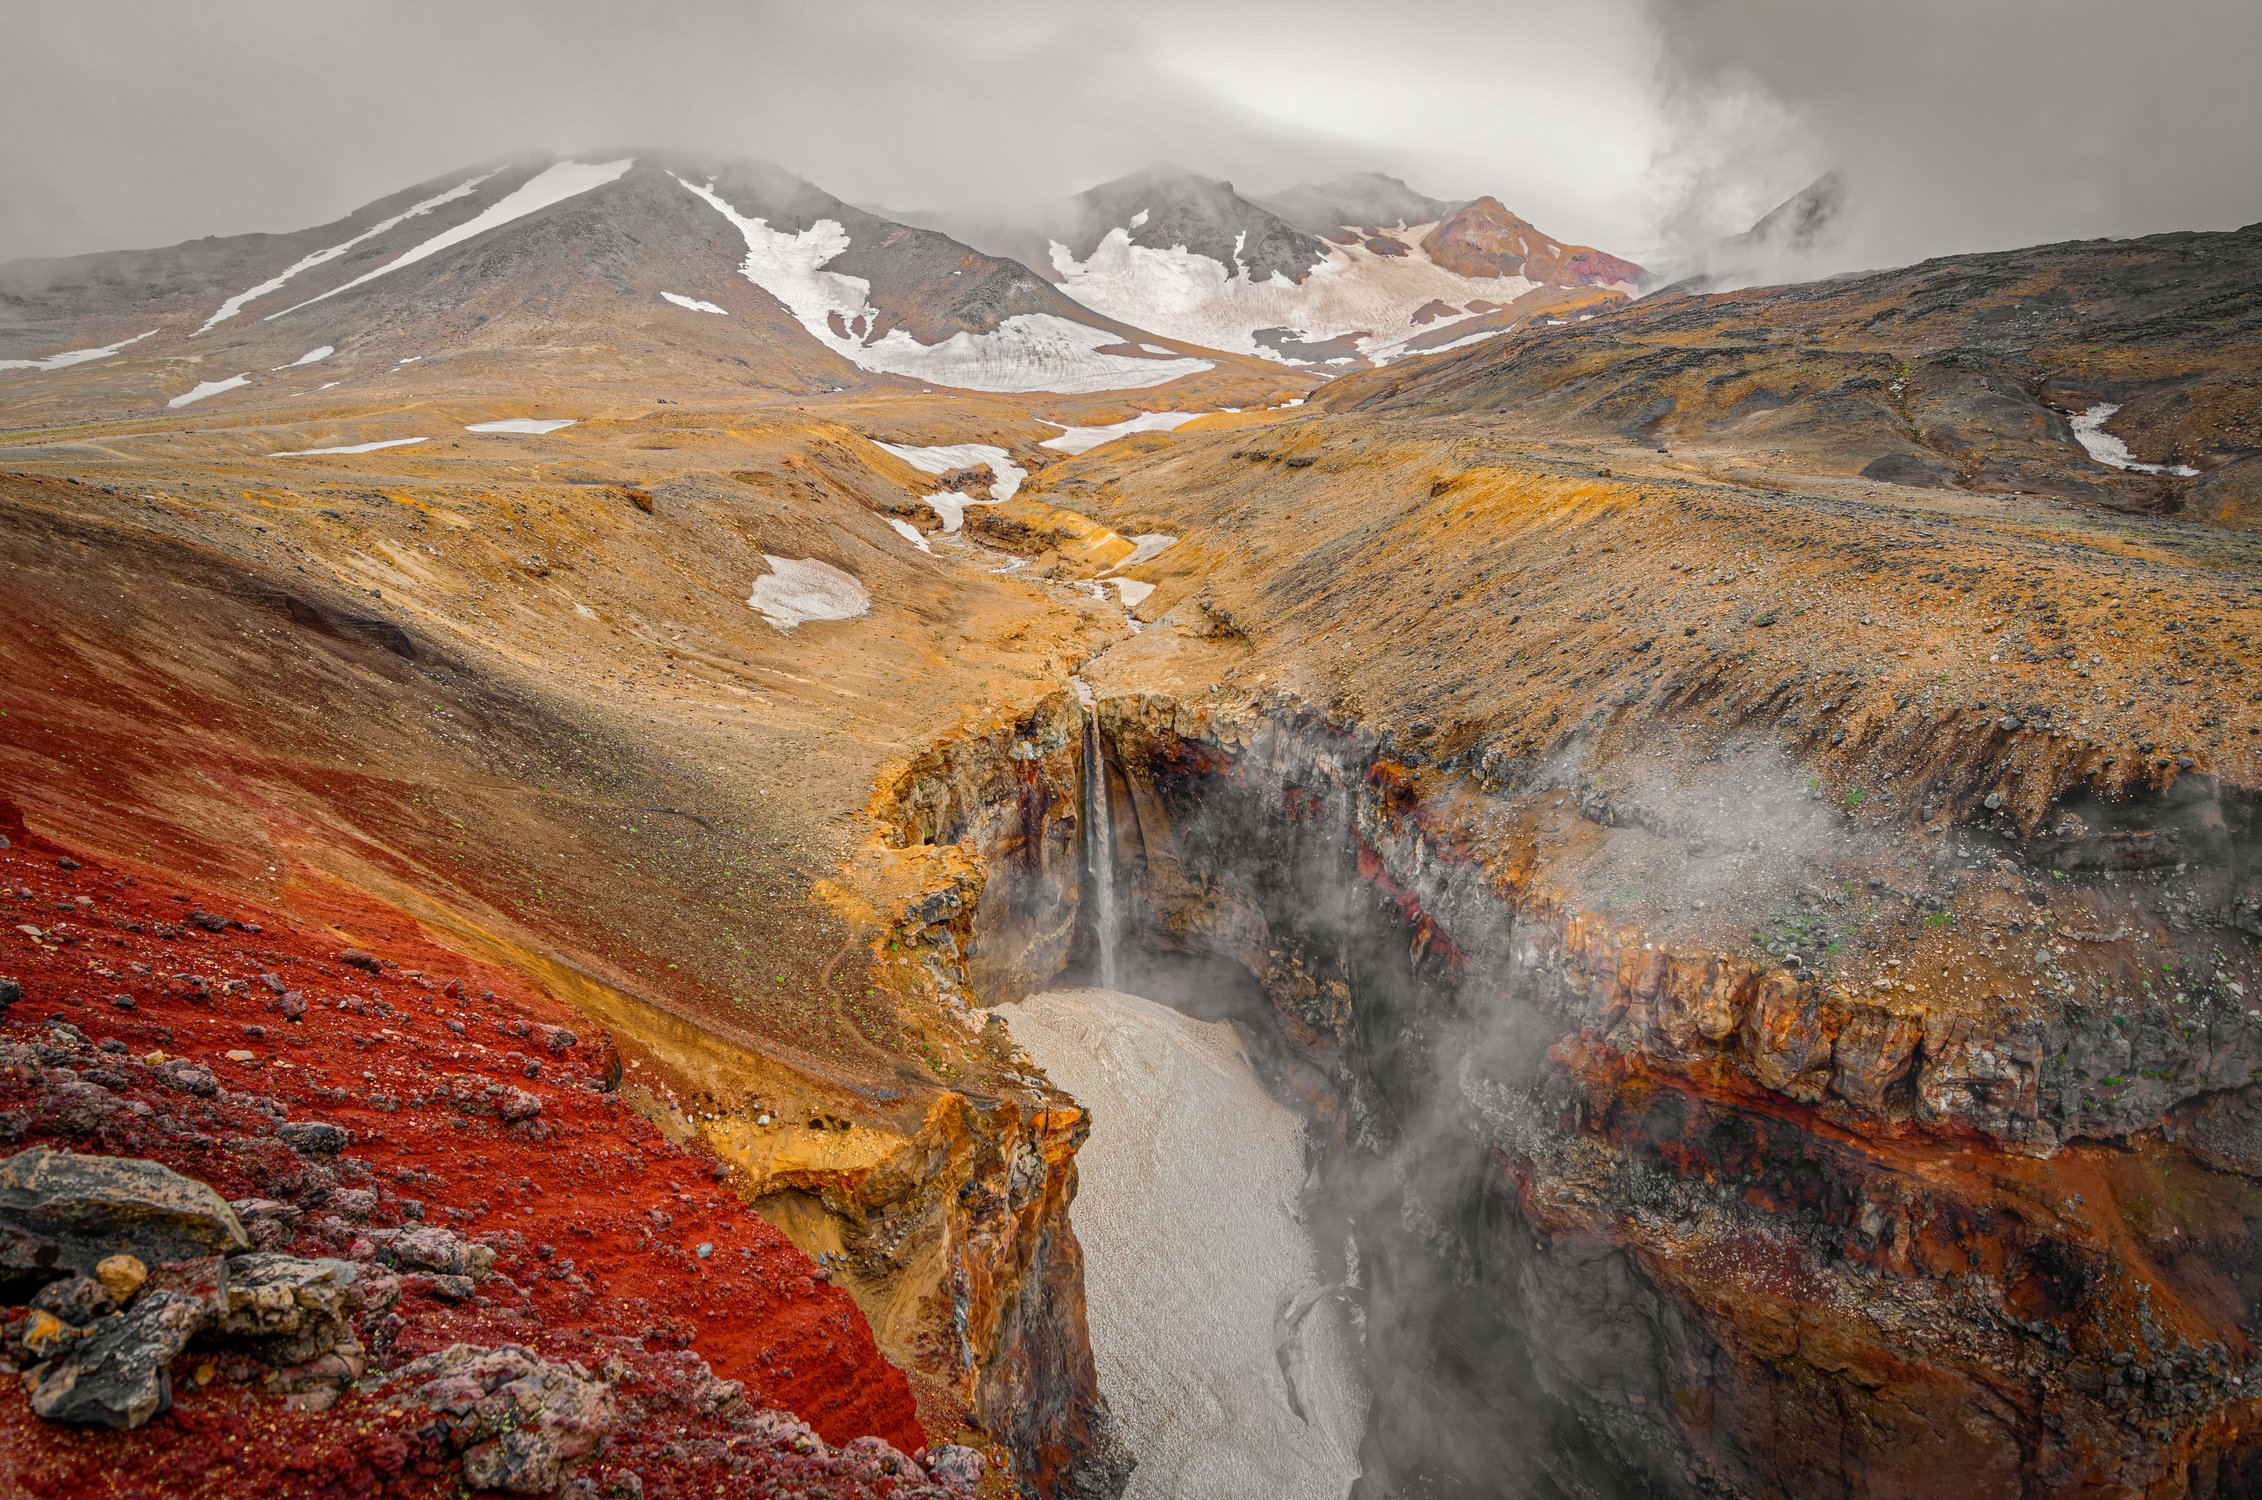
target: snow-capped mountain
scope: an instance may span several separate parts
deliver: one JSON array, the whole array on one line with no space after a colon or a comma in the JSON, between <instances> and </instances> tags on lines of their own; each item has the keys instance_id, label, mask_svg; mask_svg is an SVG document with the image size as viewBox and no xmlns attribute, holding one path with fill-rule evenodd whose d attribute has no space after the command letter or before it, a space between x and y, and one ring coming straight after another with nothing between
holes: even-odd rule
<instances>
[{"instance_id":1,"label":"snow-capped mountain","mask_svg":"<svg viewBox=\"0 0 2262 1500\"><path fill-rule=\"evenodd\" d=\"M1458 205L1428 198L1391 177L1365 173L1256 199L1224 183L1168 168L1155 168L1095 187L1078 200L1076 225L1049 241L1042 269L1076 300L1100 313L1205 346L1306 366L1361 367L1487 335L1572 291L1583 301L1632 294L1641 268L1592 248L1556 242L1488 197Z\"/></svg>"},{"instance_id":2,"label":"snow-capped mountain","mask_svg":"<svg viewBox=\"0 0 2262 1500\"><path fill-rule=\"evenodd\" d=\"M359 378L429 357L507 359L600 381L632 378L648 358L728 384L814 389L885 377L981 391L1082 392L1149 388L1213 368L1215 358L1078 305L1023 265L853 207L783 170L761 163L714 163L623 153L482 165L397 193L314 230L194 241L175 248L0 265L0 403L15 403L33 381L98 380L109 399L188 406L244 390L321 388L317 377Z\"/></svg>"}]
</instances>

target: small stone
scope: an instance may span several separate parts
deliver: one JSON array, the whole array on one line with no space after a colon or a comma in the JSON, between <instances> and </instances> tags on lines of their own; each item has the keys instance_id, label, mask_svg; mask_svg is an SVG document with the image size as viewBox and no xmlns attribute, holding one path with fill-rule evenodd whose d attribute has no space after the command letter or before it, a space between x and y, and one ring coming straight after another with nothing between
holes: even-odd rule
<instances>
[{"instance_id":1,"label":"small stone","mask_svg":"<svg viewBox=\"0 0 2262 1500\"><path fill-rule=\"evenodd\" d=\"M972 1448L955 1444L942 1444L929 1449L925 1466L930 1477L938 1484L957 1493L971 1495L978 1484L985 1466L982 1456Z\"/></svg>"},{"instance_id":2,"label":"small stone","mask_svg":"<svg viewBox=\"0 0 2262 1500\"><path fill-rule=\"evenodd\" d=\"M696 1247L695 1254L701 1259L706 1259L712 1256L715 1246L710 1242L701 1242Z\"/></svg>"},{"instance_id":3,"label":"small stone","mask_svg":"<svg viewBox=\"0 0 2262 1500\"><path fill-rule=\"evenodd\" d=\"M344 1150L350 1142L350 1136L344 1128L331 1123L314 1121L286 1122L276 1128L277 1137L292 1149L302 1155L334 1155Z\"/></svg>"},{"instance_id":4,"label":"small stone","mask_svg":"<svg viewBox=\"0 0 2262 1500\"><path fill-rule=\"evenodd\" d=\"M356 1221L365 1221L373 1215L378 1205L378 1194L374 1189L336 1189L329 1195L329 1205L345 1218Z\"/></svg>"},{"instance_id":5,"label":"small stone","mask_svg":"<svg viewBox=\"0 0 2262 1500\"><path fill-rule=\"evenodd\" d=\"M224 1057L229 1061L241 1064L248 1064L256 1061L256 1054L251 1051L243 1049L234 1049L225 1053Z\"/></svg>"},{"instance_id":6,"label":"small stone","mask_svg":"<svg viewBox=\"0 0 2262 1500\"><path fill-rule=\"evenodd\" d=\"M121 1307L130 1303L148 1279L149 1268L140 1258L130 1254L114 1254L101 1259L94 1268L94 1276L108 1292L115 1303Z\"/></svg>"},{"instance_id":7,"label":"small stone","mask_svg":"<svg viewBox=\"0 0 2262 1500\"><path fill-rule=\"evenodd\" d=\"M377 1250L379 1261L402 1271L424 1271L447 1276L465 1276L475 1281L486 1278L496 1257L493 1248L467 1241L452 1231L437 1226L422 1225L386 1233Z\"/></svg>"},{"instance_id":8,"label":"small stone","mask_svg":"<svg viewBox=\"0 0 2262 1500\"><path fill-rule=\"evenodd\" d=\"M34 1307L29 1314L20 1337L24 1347L35 1359L43 1360L50 1358L81 1336L80 1329L45 1308Z\"/></svg>"},{"instance_id":9,"label":"small stone","mask_svg":"<svg viewBox=\"0 0 2262 1500\"><path fill-rule=\"evenodd\" d=\"M372 953L356 948L348 948L336 955L339 962L373 973L380 972L381 962Z\"/></svg>"},{"instance_id":10,"label":"small stone","mask_svg":"<svg viewBox=\"0 0 2262 1500\"><path fill-rule=\"evenodd\" d=\"M475 1294L475 1283L466 1275L428 1274L409 1278L414 1284L423 1285L437 1300L459 1304L470 1300Z\"/></svg>"},{"instance_id":11,"label":"small stone","mask_svg":"<svg viewBox=\"0 0 2262 1500\"><path fill-rule=\"evenodd\" d=\"M73 1276L47 1284L35 1295L32 1305L57 1317L74 1327L84 1327L115 1312L118 1304L103 1283L90 1276Z\"/></svg>"},{"instance_id":12,"label":"small stone","mask_svg":"<svg viewBox=\"0 0 2262 1500\"><path fill-rule=\"evenodd\" d=\"M2003 804L2003 796L1999 793L1991 792L1983 798L1983 806L1989 811L1999 810Z\"/></svg>"},{"instance_id":13,"label":"small stone","mask_svg":"<svg viewBox=\"0 0 2262 1500\"><path fill-rule=\"evenodd\" d=\"M133 995L122 993L111 995L110 1002L114 1008L124 1011L134 1011L137 1007L137 1003Z\"/></svg>"}]
</instances>

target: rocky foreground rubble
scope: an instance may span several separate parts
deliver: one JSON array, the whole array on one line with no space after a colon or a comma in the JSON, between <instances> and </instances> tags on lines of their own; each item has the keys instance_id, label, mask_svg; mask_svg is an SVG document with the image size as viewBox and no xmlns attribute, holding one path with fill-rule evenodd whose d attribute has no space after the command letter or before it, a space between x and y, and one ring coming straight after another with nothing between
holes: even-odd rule
<instances>
[{"instance_id":1,"label":"rocky foreground rubble","mask_svg":"<svg viewBox=\"0 0 2262 1500\"><path fill-rule=\"evenodd\" d=\"M106 931L45 920L0 953L0 1368L0 1484L0 1495L422 1497L480 1491L604 1498L707 1495L944 1498L974 1493L988 1466L972 1449L929 1443L851 1305L800 1255L605 1087L610 1051L548 1021L497 974L447 981L301 932L271 913L163 925L170 898L33 840L18 825L0 840L0 894L25 912L108 915Z\"/></svg>"},{"instance_id":2,"label":"rocky foreground rubble","mask_svg":"<svg viewBox=\"0 0 2262 1500\"><path fill-rule=\"evenodd\" d=\"M7 1299L6 1369L22 1376L32 1411L47 1421L136 1430L173 1407L175 1363L194 1353L199 1386L224 1362L297 1410L325 1412L351 1393L415 1407L428 1454L456 1464L466 1487L519 1494L598 1493L592 1474L625 1416L616 1390L639 1383L633 1364L617 1355L597 1368L544 1358L523 1346L454 1344L385 1372L373 1367L369 1344L386 1345L404 1276L423 1277L461 1297L490 1275L495 1252L436 1226L377 1232L356 1242L357 1258L305 1257L258 1249L243 1220L273 1224L272 1202L223 1200L211 1187L149 1160L63 1153L39 1145L0 1162L0 1295ZM982 1462L971 1450L943 1444L918 1464L879 1438L858 1438L834 1450L790 1414L751 1406L738 1383L716 1380L703 1361L689 1358L693 1402L746 1440L716 1454L720 1471L770 1481L763 1494L881 1493L909 1498L971 1494ZM642 1495L642 1479L625 1469L610 1474L604 1494ZM67 1027L51 1030L52 1046L70 1042Z\"/></svg>"}]
</instances>

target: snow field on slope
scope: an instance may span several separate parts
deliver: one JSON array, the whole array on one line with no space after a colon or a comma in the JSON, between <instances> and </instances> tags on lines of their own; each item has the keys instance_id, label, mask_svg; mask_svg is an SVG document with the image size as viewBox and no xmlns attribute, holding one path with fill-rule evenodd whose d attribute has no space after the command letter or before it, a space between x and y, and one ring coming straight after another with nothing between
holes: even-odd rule
<instances>
[{"instance_id":1,"label":"snow field on slope","mask_svg":"<svg viewBox=\"0 0 2262 1500\"><path fill-rule=\"evenodd\" d=\"M2122 408L2117 403L2100 403L2073 417L2071 423L2075 437L2093 461L2127 471L2181 477L2195 477L2199 471L2189 466L2153 464L2137 461L2123 439L2103 430L2104 424Z\"/></svg>"},{"instance_id":2,"label":"snow field on slope","mask_svg":"<svg viewBox=\"0 0 2262 1500\"><path fill-rule=\"evenodd\" d=\"M327 292L266 317L271 320L351 290L501 226L611 182L625 174L633 164L633 157L608 163L590 164L568 161L554 163L470 219L418 245L393 260Z\"/></svg>"},{"instance_id":3,"label":"snow field on slope","mask_svg":"<svg viewBox=\"0 0 2262 1500\"><path fill-rule=\"evenodd\" d=\"M491 172L475 176L440 194L420 202L342 243L313 252L287 268L276 276L228 299L190 337L196 336L233 317L247 304L279 289L303 271L337 258L355 247L396 227L401 223L468 195L491 176Z\"/></svg>"},{"instance_id":4,"label":"snow field on slope","mask_svg":"<svg viewBox=\"0 0 2262 1500\"><path fill-rule=\"evenodd\" d=\"M181 408L217 394L248 385L250 381L249 375L239 374L222 380L201 382L189 391L170 399L167 404L169 408Z\"/></svg>"},{"instance_id":5,"label":"snow field on slope","mask_svg":"<svg viewBox=\"0 0 2262 1500\"><path fill-rule=\"evenodd\" d=\"M285 366L274 367L275 370L284 370L302 367L329 358L337 352L333 345L324 345L311 350Z\"/></svg>"},{"instance_id":6,"label":"snow field on slope","mask_svg":"<svg viewBox=\"0 0 2262 1500\"><path fill-rule=\"evenodd\" d=\"M1063 292L1100 313L1190 342L1295 364L1254 339L1257 329L1286 328L1316 342L1361 332L1360 351L1378 362L1392 357L1403 342L1452 319L1413 325L1412 313L1434 300L1460 306L1476 299L1508 304L1540 285L1523 277L1469 278L1436 265L1418 242L1435 226L1424 223L1394 232L1409 248L1404 256L1381 256L1361 245L1326 244L1326 257L1299 285L1277 273L1263 282L1252 281L1244 270L1177 246L1166 251L1132 244L1125 229L1111 229L1084 263L1077 262L1064 244L1054 242L1049 253Z\"/></svg>"},{"instance_id":7,"label":"snow field on slope","mask_svg":"<svg viewBox=\"0 0 2262 1500\"><path fill-rule=\"evenodd\" d=\"M727 309L708 301L669 291L663 291L660 295L667 301L684 309L719 315L728 316Z\"/></svg>"},{"instance_id":8,"label":"snow field on slope","mask_svg":"<svg viewBox=\"0 0 2262 1500\"><path fill-rule=\"evenodd\" d=\"M932 554L932 549L926 537L918 528L902 518L890 516L885 518L891 527L921 552Z\"/></svg>"},{"instance_id":9,"label":"snow field on slope","mask_svg":"<svg viewBox=\"0 0 2262 1500\"><path fill-rule=\"evenodd\" d=\"M428 438L419 436L303 450L289 450L270 454L269 457L307 456L345 454L358 454L424 443Z\"/></svg>"},{"instance_id":10,"label":"snow field on slope","mask_svg":"<svg viewBox=\"0 0 2262 1500\"><path fill-rule=\"evenodd\" d=\"M1296 1201L1304 1173L1302 1125L1258 1081L1229 1022L1204 1022L1139 997L1102 989L1045 992L998 1011L1046 1074L1091 1110L1091 1136L1076 1158L1080 1184L1070 1221L1084 1248L1090 1335L1100 1380L1137 1462L1125 1500L1340 1500L1357 1474L1364 1401L1339 1301L1322 1297L1278 1353L1282 1304L1316 1290L1315 1259ZM1290 1407L1283 1364L1294 1370L1308 1423Z\"/></svg>"},{"instance_id":11,"label":"snow field on slope","mask_svg":"<svg viewBox=\"0 0 2262 1500\"><path fill-rule=\"evenodd\" d=\"M765 219L745 217L711 187L676 179L680 185L707 203L737 229L748 249L739 273L782 303L813 339L860 368L965 389L1004 392L1050 391L1076 393L1152 386L1209 369L1210 362L1193 358L1149 359L1098 353L1101 348L1122 342L1120 335L1051 314L1020 314L1004 319L992 332L977 335L961 329L935 345L922 344L900 327L875 340L835 332L831 321L836 315L844 325L872 326L881 316L869 301L870 282L824 268L851 247L851 236L840 222L821 218L799 233L773 229Z\"/></svg>"},{"instance_id":12,"label":"snow field on slope","mask_svg":"<svg viewBox=\"0 0 2262 1500\"><path fill-rule=\"evenodd\" d=\"M0 370L27 369L44 371L68 367L112 356L128 346L154 335L159 330L151 330L103 347L62 352L37 359L14 359L0 360Z\"/></svg>"},{"instance_id":13,"label":"snow field on slope","mask_svg":"<svg viewBox=\"0 0 2262 1500\"><path fill-rule=\"evenodd\" d=\"M850 619L869 613L870 595L853 575L817 559L795 559L763 554L772 571L756 581L747 602L778 630L786 633L807 622Z\"/></svg>"},{"instance_id":14,"label":"snow field on slope","mask_svg":"<svg viewBox=\"0 0 2262 1500\"><path fill-rule=\"evenodd\" d=\"M486 434L547 434L576 424L578 419L554 419L510 418L466 425L465 431Z\"/></svg>"},{"instance_id":15,"label":"snow field on slope","mask_svg":"<svg viewBox=\"0 0 2262 1500\"><path fill-rule=\"evenodd\" d=\"M1081 454L1118 438L1139 432L1173 430L1207 413L1160 411L1139 413L1130 419L1112 424L1080 427L1068 426L1056 437L1041 441L1037 446L1070 454Z\"/></svg>"},{"instance_id":16,"label":"snow field on slope","mask_svg":"<svg viewBox=\"0 0 2262 1500\"><path fill-rule=\"evenodd\" d=\"M1016 493L1027 474L1027 470L1014 462L1008 450L1001 446L976 443L927 446L901 445L875 441L875 445L892 454L920 471L939 475L987 463L995 477L990 493L991 500L999 501L1009 499Z\"/></svg>"}]
</instances>

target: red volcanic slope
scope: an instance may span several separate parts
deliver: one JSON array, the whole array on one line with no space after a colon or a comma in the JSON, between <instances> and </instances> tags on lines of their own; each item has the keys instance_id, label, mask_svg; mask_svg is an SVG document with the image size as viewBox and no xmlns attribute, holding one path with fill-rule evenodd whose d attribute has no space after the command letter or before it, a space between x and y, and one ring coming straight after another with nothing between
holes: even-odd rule
<instances>
[{"instance_id":1,"label":"red volcanic slope","mask_svg":"<svg viewBox=\"0 0 2262 1500\"><path fill-rule=\"evenodd\" d=\"M604 1087L610 1043L516 976L431 944L405 916L337 887L294 903L385 938L366 953L317 928L149 873L76 860L24 828L17 808L0 800L0 971L25 991L0 1023L0 1037L26 1042L57 1018L125 1051L95 1058L123 1106L95 1123L58 1121L23 1107L35 1093L11 1073L0 1073L0 1152L31 1146L151 1157L227 1195L310 1203L288 1248L299 1254L347 1253L353 1228L321 1207L324 1182L378 1190L369 1228L402 1223L411 1213L497 1247L495 1273L471 1302L449 1305L416 1288L403 1294L385 1368L456 1342L524 1344L549 1357L628 1363L638 1428L615 1439L655 1494L739 1493L769 1472L721 1463L731 1435L697 1400L706 1384L687 1348L757 1404L792 1410L834 1444L868 1433L913 1452L925 1442L904 1376L880 1357L861 1312L808 1259L721 1185L716 1164L681 1150ZM420 1418L377 1391L316 1416L219 1377L197 1386L194 1349L177 1368L176 1408L137 1434L76 1430L40 1422L13 1381L0 1384L0 1493L69 1496L440 1493L457 1483L416 1433ZM278 1099L293 1120L329 1120L353 1133L344 1158L303 1161L274 1137L272 1117L229 1096ZM170 1088L142 1060L156 1051L208 1067L225 1092L208 1100ZM507 1125L473 1103L492 1082L539 1099L539 1116ZM849 1480L834 1490L820 1481L809 1493L886 1493ZM579 1031L575 1045L552 1051L554 1025Z\"/></svg>"}]
</instances>

